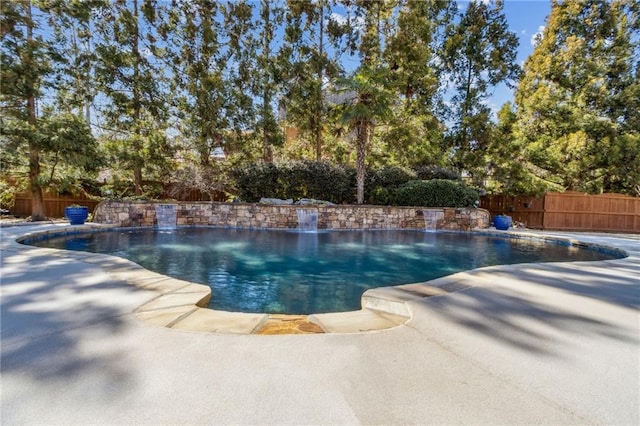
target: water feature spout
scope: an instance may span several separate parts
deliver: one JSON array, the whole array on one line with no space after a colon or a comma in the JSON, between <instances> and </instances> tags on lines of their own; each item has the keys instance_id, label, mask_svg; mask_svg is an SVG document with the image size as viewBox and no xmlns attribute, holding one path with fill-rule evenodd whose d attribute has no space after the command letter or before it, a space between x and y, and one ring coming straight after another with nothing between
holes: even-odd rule
<instances>
[{"instance_id":1,"label":"water feature spout","mask_svg":"<svg viewBox=\"0 0 640 426\"><path fill-rule=\"evenodd\" d=\"M158 228L165 229L175 229L177 222L177 205L173 204L157 204L155 208L157 223Z\"/></svg>"},{"instance_id":2,"label":"water feature spout","mask_svg":"<svg viewBox=\"0 0 640 426\"><path fill-rule=\"evenodd\" d=\"M297 209L298 229L305 232L317 232L318 226L318 209Z\"/></svg>"},{"instance_id":3,"label":"water feature spout","mask_svg":"<svg viewBox=\"0 0 640 426\"><path fill-rule=\"evenodd\" d=\"M425 232L433 232L437 230L438 226L438 220L441 220L444 216L444 210L423 210L423 213L425 225Z\"/></svg>"}]
</instances>

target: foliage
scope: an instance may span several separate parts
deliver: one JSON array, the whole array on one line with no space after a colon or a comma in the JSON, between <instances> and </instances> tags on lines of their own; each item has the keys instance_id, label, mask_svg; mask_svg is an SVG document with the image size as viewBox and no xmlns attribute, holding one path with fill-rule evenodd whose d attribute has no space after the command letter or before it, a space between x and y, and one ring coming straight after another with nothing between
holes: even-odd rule
<instances>
[{"instance_id":1,"label":"foliage","mask_svg":"<svg viewBox=\"0 0 640 426\"><path fill-rule=\"evenodd\" d=\"M287 1L286 22L284 28L284 43L278 54L278 63L284 85L280 105L285 112L287 122L296 125L310 141L316 161L321 161L324 148L323 144L327 115L326 85L324 79L335 79L342 71L338 61L338 55L345 50L339 47L348 27L339 24L330 12L332 0L304 1Z\"/></svg>"},{"instance_id":2,"label":"foliage","mask_svg":"<svg viewBox=\"0 0 640 426\"><path fill-rule=\"evenodd\" d=\"M1 2L0 25L2 31L1 58L0 67L2 80L0 98L3 114L0 120L0 142L3 166L9 166L5 173L12 175L18 182L25 181L32 196L32 221L45 219L43 188L54 185L56 189L66 189L77 185L80 180L99 166L103 157L99 154L97 145L88 125L75 111L63 102L54 102L50 105L38 108L38 102L47 90L63 90L67 76L67 69L61 65L66 58L57 50L55 40L47 38L41 20L34 16L34 8L30 2ZM84 7L80 5L76 12L83 11ZM78 19L83 19L80 12Z\"/></svg>"},{"instance_id":3,"label":"foliage","mask_svg":"<svg viewBox=\"0 0 640 426\"><path fill-rule=\"evenodd\" d=\"M16 192L16 186L11 184L7 180L0 178L0 207L4 209L9 209L14 205Z\"/></svg>"},{"instance_id":4,"label":"foliage","mask_svg":"<svg viewBox=\"0 0 640 426\"><path fill-rule=\"evenodd\" d=\"M132 174L136 195L142 195L144 172L154 171L165 174L170 167L169 159L172 155L172 148L167 141L166 132L168 115L166 99L169 93L164 71L158 61L162 56L162 50L157 46L159 25L155 1L151 0L135 0L131 3L123 1L109 2L105 8L99 10L100 16L95 22L98 38L95 44L97 59L95 70L96 82L106 101L100 110L110 131L105 135L109 140L107 147L110 162Z\"/></svg>"},{"instance_id":5,"label":"foliage","mask_svg":"<svg viewBox=\"0 0 640 426\"><path fill-rule=\"evenodd\" d=\"M189 167L177 169L171 176L171 181L172 185L168 191L168 195L173 198L179 199L184 195L195 189L209 196L209 201L219 201L221 194L231 194L233 191L228 162L214 162L209 164L196 167Z\"/></svg>"},{"instance_id":6,"label":"foliage","mask_svg":"<svg viewBox=\"0 0 640 426\"><path fill-rule=\"evenodd\" d=\"M468 171L478 182L484 177L485 161L485 151L492 137L491 110L486 102L491 95L493 88L502 82L512 87L518 76L520 70L515 61L518 43L518 37L509 30L503 11L503 0L492 2L471 1L456 26L451 26L445 44L444 64L455 89L447 116L454 123L447 135L447 140L453 156L453 163L459 169Z\"/></svg>"},{"instance_id":7,"label":"foliage","mask_svg":"<svg viewBox=\"0 0 640 426\"><path fill-rule=\"evenodd\" d=\"M442 179L449 180L459 180L462 178L458 172L451 169L441 167L432 165L421 165L414 167L414 169L417 179L422 180Z\"/></svg>"},{"instance_id":8,"label":"foliage","mask_svg":"<svg viewBox=\"0 0 640 426\"><path fill-rule=\"evenodd\" d=\"M357 203L362 204L364 200L365 173L367 148L373 135L375 125L388 119L391 114L390 104L392 95L385 89L383 83L386 73L385 69L378 69L362 68L354 73L350 78L340 80L339 84L343 91L355 94L355 98L350 102L343 105L341 117L342 122L355 131L356 151L356 167Z\"/></svg>"},{"instance_id":9,"label":"foliage","mask_svg":"<svg viewBox=\"0 0 640 426\"><path fill-rule=\"evenodd\" d=\"M354 177L354 173L349 169L324 162L300 161L301 162L271 163L261 162L237 168L232 171L240 198L245 201L256 202L262 197L287 199L314 198L336 203L353 202L352 192Z\"/></svg>"},{"instance_id":10,"label":"foliage","mask_svg":"<svg viewBox=\"0 0 640 426\"><path fill-rule=\"evenodd\" d=\"M0 160L4 174L33 193L34 219L45 217L42 188L74 191L94 177L97 166L108 164L108 190L120 195L157 196L161 188L148 185L149 181L175 179L181 188L196 187L206 192L236 190L252 201L262 196L330 198L334 202L393 203L396 189L411 180L460 179L459 173L469 173L474 184L493 192L513 194L570 189L640 195L640 10L633 0L554 1L544 32L520 76L515 54L517 39L507 28L502 1L471 0L459 13L456 0L239 0L222 2L211 0L88 0L84 1L28 0L0 2L1 58ZM489 101L494 88L518 84L515 105L507 104L496 115ZM283 129L295 125L298 134L285 141ZM273 166L253 164L257 159L279 162ZM312 158L325 160L321 164L304 161ZM220 162L220 147L227 158Z\"/></svg>"},{"instance_id":11,"label":"foliage","mask_svg":"<svg viewBox=\"0 0 640 426\"><path fill-rule=\"evenodd\" d=\"M353 175L342 167L332 165L326 162L306 161L299 162L290 162L283 164L280 168L282 172L278 182L285 192L286 198L309 198L320 199L336 203L349 202L352 198L351 194L353 190Z\"/></svg>"},{"instance_id":12,"label":"foliage","mask_svg":"<svg viewBox=\"0 0 640 426\"><path fill-rule=\"evenodd\" d=\"M366 187L368 192L367 203L370 204L385 205L391 203L390 195L391 191L405 183L416 178L416 174L411 170L395 166L387 166L376 170L369 170Z\"/></svg>"},{"instance_id":13,"label":"foliage","mask_svg":"<svg viewBox=\"0 0 640 426\"><path fill-rule=\"evenodd\" d=\"M274 163L266 162L261 162L257 163L252 163L232 170L232 176L235 181L235 186L237 190L237 194L241 200L249 202L257 202L261 197L274 198L280 198L280 193L278 185L279 173L278 167Z\"/></svg>"},{"instance_id":14,"label":"foliage","mask_svg":"<svg viewBox=\"0 0 640 426\"><path fill-rule=\"evenodd\" d=\"M471 207L478 198L478 193L461 182L448 180L435 179L430 181L420 180L410 181L393 191L392 198L394 205L436 207Z\"/></svg>"},{"instance_id":15,"label":"foliage","mask_svg":"<svg viewBox=\"0 0 640 426\"><path fill-rule=\"evenodd\" d=\"M520 160L530 180L543 189L578 190L596 193L604 191L616 191L632 194L640 183L638 141L640 137L640 61L640 40L637 36L638 14L630 0L618 0L607 2L590 0L578 2L554 2L545 30L533 53L527 60L524 67L524 75L516 93L517 117L513 133L523 149Z\"/></svg>"},{"instance_id":16,"label":"foliage","mask_svg":"<svg viewBox=\"0 0 640 426\"><path fill-rule=\"evenodd\" d=\"M392 106L393 114L386 127L380 130L388 163L411 167L422 163L437 164L446 162L443 146L443 133L446 129L438 110L443 100L446 86L446 77L445 68L441 66L442 49L445 42L446 29L453 24L456 3L451 1L435 1L408 0L397 2L399 6L388 24L394 28L386 38L383 55L384 61L392 72L388 74L387 86L397 99Z\"/></svg>"}]
</instances>

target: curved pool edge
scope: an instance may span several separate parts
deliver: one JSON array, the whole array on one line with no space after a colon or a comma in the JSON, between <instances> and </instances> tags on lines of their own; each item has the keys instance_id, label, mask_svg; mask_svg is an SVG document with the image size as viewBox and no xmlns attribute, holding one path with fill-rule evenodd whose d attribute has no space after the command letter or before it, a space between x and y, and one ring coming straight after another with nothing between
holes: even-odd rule
<instances>
[{"instance_id":1,"label":"curved pool edge","mask_svg":"<svg viewBox=\"0 0 640 426\"><path fill-rule=\"evenodd\" d=\"M479 278L477 274L506 269L516 271L525 264L491 266L458 273L427 282L369 289L362 295L362 310L334 313L302 315L285 315L253 314L212 310L205 307L211 296L210 288L204 285L176 279L147 270L135 263L115 256L85 252L32 247L21 244L25 240L100 231L119 227L111 225L86 224L28 232L13 241L21 247L41 251L57 256L68 257L98 266L108 275L141 289L154 291L159 295L132 312L136 318L148 324L181 331L238 334L281 334L358 333L387 330L404 325L412 319L411 303L473 287L485 280ZM615 252L633 258L636 263L640 257L637 252L632 253L617 246L591 241L585 236L573 237L565 235L542 234L534 231L504 231L476 230L477 233L513 238L527 238L565 243L581 247ZM598 263L624 260L624 259L589 262Z\"/></svg>"}]
</instances>

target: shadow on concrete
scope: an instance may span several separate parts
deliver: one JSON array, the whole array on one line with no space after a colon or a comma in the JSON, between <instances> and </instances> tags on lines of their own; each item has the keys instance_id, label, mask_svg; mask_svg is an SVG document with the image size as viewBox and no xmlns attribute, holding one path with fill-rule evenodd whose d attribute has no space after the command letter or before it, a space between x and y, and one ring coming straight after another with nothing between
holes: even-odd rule
<instances>
[{"instance_id":1,"label":"shadow on concrete","mask_svg":"<svg viewBox=\"0 0 640 426\"><path fill-rule=\"evenodd\" d=\"M623 265L608 264L603 271L603 266L591 263L521 265L515 273L498 270L493 272L483 271L477 276L483 280L481 285L440 297L432 297L412 305L415 314L420 319L409 324L418 328L430 327L423 316L437 316L461 325L492 340L512 346L531 353L549 356L559 356L556 350L563 345L568 333L578 339L587 336L610 339L623 343L638 344L640 340L638 333L637 310L640 303L640 279ZM525 281L520 288L514 278Z\"/></svg>"},{"instance_id":2,"label":"shadow on concrete","mask_svg":"<svg viewBox=\"0 0 640 426\"><path fill-rule=\"evenodd\" d=\"M118 348L111 348L107 351L93 351L86 344L116 333L127 325L123 316L129 313L149 295L121 282L114 282L98 268L76 260L53 256L26 254L18 252L2 251L1 321L2 339L0 368L3 374L14 372L37 380L55 378L70 380L90 368L103 371L109 390L117 386L125 370L114 370L120 363L106 362L107 357L113 360L126 355Z\"/></svg>"}]
</instances>

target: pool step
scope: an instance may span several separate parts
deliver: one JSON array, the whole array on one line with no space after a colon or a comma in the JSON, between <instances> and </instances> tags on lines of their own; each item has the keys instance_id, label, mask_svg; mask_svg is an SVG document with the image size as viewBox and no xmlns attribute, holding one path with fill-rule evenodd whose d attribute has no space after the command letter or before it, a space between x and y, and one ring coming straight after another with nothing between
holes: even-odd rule
<instances>
[{"instance_id":1,"label":"pool step","mask_svg":"<svg viewBox=\"0 0 640 426\"><path fill-rule=\"evenodd\" d=\"M386 312L381 312L369 309L361 309L363 310L339 313L317 314L309 315L308 320L317 324L327 333L351 333L381 330L392 328L404 324L410 317L391 314Z\"/></svg>"},{"instance_id":2,"label":"pool step","mask_svg":"<svg viewBox=\"0 0 640 426\"><path fill-rule=\"evenodd\" d=\"M435 286L425 283L419 283L403 285L392 287L386 287L376 288L365 291L362 297L362 304L363 308L405 317L411 317L411 313L407 302L419 300L430 297L444 295L453 291L457 291L468 287L468 285L461 285L457 283L462 277L457 277L459 278L455 281L442 286Z\"/></svg>"}]
</instances>

